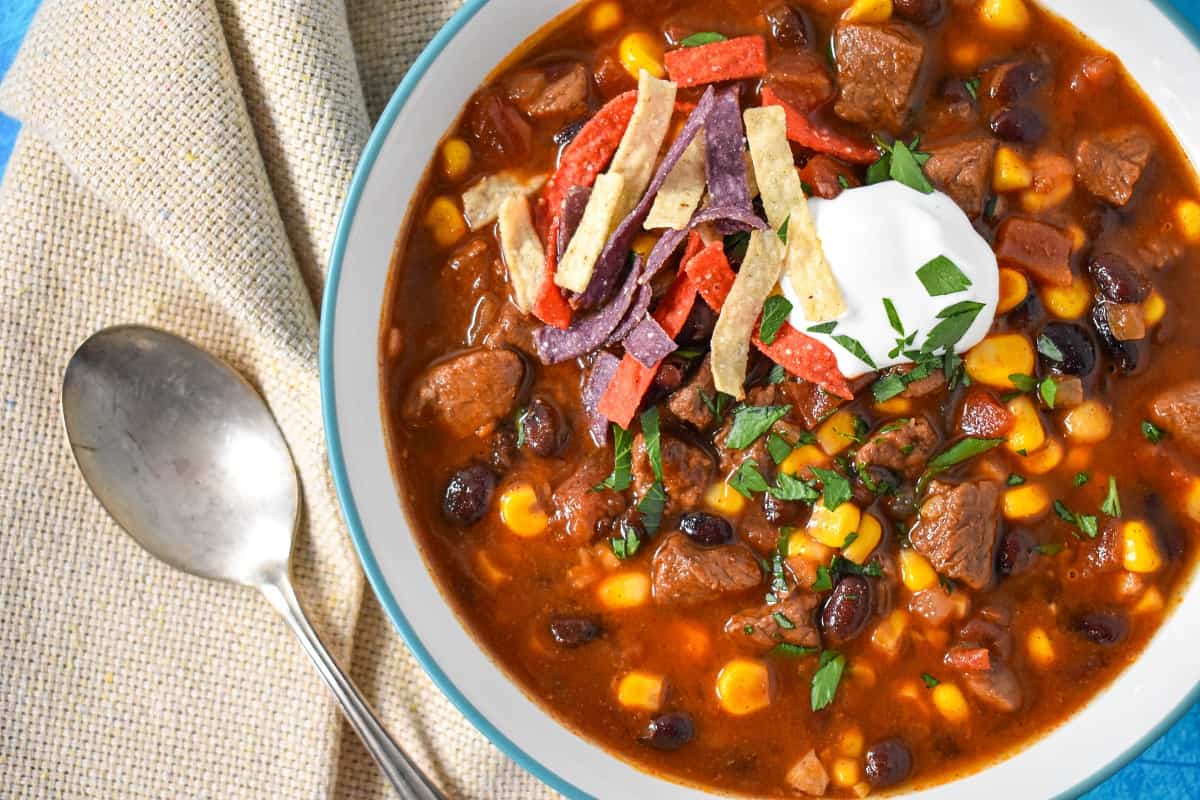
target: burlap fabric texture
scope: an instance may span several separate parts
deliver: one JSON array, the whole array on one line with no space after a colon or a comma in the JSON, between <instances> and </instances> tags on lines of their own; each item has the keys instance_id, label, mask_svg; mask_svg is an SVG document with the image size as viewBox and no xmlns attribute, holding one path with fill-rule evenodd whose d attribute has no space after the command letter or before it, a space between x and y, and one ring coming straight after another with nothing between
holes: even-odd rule
<instances>
[{"instance_id":1,"label":"burlap fabric texture","mask_svg":"<svg viewBox=\"0 0 1200 800\"><path fill-rule=\"evenodd\" d=\"M0 94L0 108L26 125L0 190L0 651L0 796L39 798L365 798L389 796L374 767L347 729L291 636L256 593L178 575L145 555L110 522L73 468L58 418L58 390L65 361L81 339L104 325L138 321L178 332L231 361L260 388L280 422L300 469L305 505L295 564L300 593L316 623L402 743L457 798L535 798L552 794L494 749L448 704L409 655L367 589L333 497L321 428L316 366L316 309L338 211L371 124L414 56L460 3L447 0L45 0Z\"/></svg>"}]
</instances>

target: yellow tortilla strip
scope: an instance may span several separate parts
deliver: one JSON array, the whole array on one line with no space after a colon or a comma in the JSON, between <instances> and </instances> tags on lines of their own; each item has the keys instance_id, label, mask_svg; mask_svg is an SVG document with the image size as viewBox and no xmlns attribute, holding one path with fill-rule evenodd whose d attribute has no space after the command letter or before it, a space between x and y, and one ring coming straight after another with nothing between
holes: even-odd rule
<instances>
[{"instance_id":1,"label":"yellow tortilla strip","mask_svg":"<svg viewBox=\"0 0 1200 800\"><path fill-rule=\"evenodd\" d=\"M834 320L843 315L847 310L842 294L826 257L807 203L802 197L802 203L794 207L788 219L785 270L800 302L805 319L814 324Z\"/></svg>"},{"instance_id":2,"label":"yellow tortilla strip","mask_svg":"<svg viewBox=\"0 0 1200 800\"><path fill-rule=\"evenodd\" d=\"M700 132L692 141L666 179L656 197L650 212L644 224L645 230L666 229L682 230L687 227L703 196L707 182L705 138Z\"/></svg>"},{"instance_id":3,"label":"yellow tortilla strip","mask_svg":"<svg viewBox=\"0 0 1200 800\"><path fill-rule=\"evenodd\" d=\"M597 261L611 232L620 218L618 213L626 184L622 175L610 172L597 177L580 223L558 265L555 275L555 285L579 293L585 291L590 281Z\"/></svg>"},{"instance_id":4,"label":"yellow tortilla strip","mask_svg":"<svg viewBox=\"0 0 1200 800\"><path fill-rule=\"evenodd\" d=\"M774 231L756 231L751 234L745 258L722 308L711 339L711 365L715 388L738 399L743 398L751 338L766 301L782 274L785 248Z\"/></svg>"},{"instance_id":5,"label":"yellow tortilla strip","mask_svg":"<svg viewBox=\"0 0 1200 800\"><path fill-rule=\"evenodd\" d=\"M637 204L649 184L673 115L677 88L675 83L654 78L646 70L640 72L637 101L632 116L609 168L610 173L620 174L625 180L624 194L617 215L618 219L625 217Z\"/></svg>"},{"instance_id":6,"label":"yellow tortilla strip","mask_svg":"<svg viewBox=\"0 0 1200 800\"><path fill-rule=\"evenodd\" d=\"M464 216L471 230L478 230L496 221L499 215L501 206L512 195L528 196L539 190L546 183L546 176L541 175L530 178L523 178L511 171L505 171L482 179L467 189L462 195Z\"/></svg>"},{"instance_id":7,"label":"yellow tortilla strip","mask_svg":"<svg viewBox=\"0 0 1200 800\"><path fill-rule=\"evenodd\" d=\"M783 108L775 106L746 109L744 113L745 127L757 185L769 223L774 230L778 230L795 207L803 203L805 198L786 133L786 116Z\"/></svg>"},{"instance_id":8,"label":"yellow tortilla strip","mask_svg":"<svg viewBox=\"0 0 1200 800\"><path fill-rule=\"evenodd\" d=\"M531 311L537 296L539 287L546 268L544 249L534 228L528 201L522 194L511 195L501 204L498 216L498 225L502 257L507 269L515 303L521 311L527 314Z\"/></svg>"}]
</instances>

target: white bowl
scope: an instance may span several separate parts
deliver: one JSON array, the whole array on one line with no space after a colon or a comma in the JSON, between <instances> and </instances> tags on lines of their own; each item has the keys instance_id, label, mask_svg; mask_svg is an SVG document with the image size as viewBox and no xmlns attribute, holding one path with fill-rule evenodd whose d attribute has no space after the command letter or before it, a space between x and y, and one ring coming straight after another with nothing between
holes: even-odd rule
<instances>
[{"instance_id":1,"label":"white bowl","mask_svg":"<svg viewBox=\"0 0 1200 800\"><path fill-rule=\"evenodd\" d=\"M394 244L414 193L440 139L488 73L531 34L573 4L573 0L468 0L415 63L385 109L358 166L336 235L321 322L321 386L330 457L338 494L364 569L387 614L432 678L470 721L519 764L562 793L573 798L704 798L707 793L645 774L570 731L527 697L480 649L444 601L424 563L399 500L385 444L380 399L377 345L385 283ZM1200 613L1200 584L1193 583L1180 605L1154 637L1141 657L1080 712L1017 754L978 773L919 793L921 798L1041 798L1078 795L1108 777L1163 733L1200 695L1200 649L1195 644L1194 620ZM1193 161L1200 164L1200 52L1188 38L1190 29L1155 4L1099 0L1044 0L1044 5L1117 54L1163 114Z\"/></svg>"}]
</instances>

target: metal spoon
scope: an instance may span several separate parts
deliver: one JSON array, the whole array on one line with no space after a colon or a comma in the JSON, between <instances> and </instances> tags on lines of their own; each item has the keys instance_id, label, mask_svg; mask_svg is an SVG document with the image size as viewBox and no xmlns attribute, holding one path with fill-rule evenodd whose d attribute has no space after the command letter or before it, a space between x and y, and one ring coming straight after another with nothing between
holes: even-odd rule
<instances>
[{"instance_id":1,"label":"metal spoon","mask_svg":"<svg viewBox=\"0 0 1200 800\"><path fill-rule=\"evenodd\" d=\"M318 637L301 608L291 583L289 562L299 511L299 490L294 466L282 435L260 395L228 365L186 341L165 332L141 326L119 326L92 335L72 356L65 373L62 394L63 417L74 456L89 486L117 523L150 554L178 569L197 576L257 587L290 625L366 747L401 797L407 800L443 800L443 796L393 740Z\"/></svg>"}]
</instances>

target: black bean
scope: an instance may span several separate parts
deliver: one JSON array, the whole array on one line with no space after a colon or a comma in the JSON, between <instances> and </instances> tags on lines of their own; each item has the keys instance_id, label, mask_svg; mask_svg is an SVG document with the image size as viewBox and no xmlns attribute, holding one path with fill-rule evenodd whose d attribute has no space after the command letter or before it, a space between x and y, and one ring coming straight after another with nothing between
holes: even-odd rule
<instances>
[{"instance_id":1,"label":"black bean","mask_svg":"<svg viewBox=\"0 0 1200 800\"><path fill-rule=\"evenodd\" d=\"M643 743L660 750L671 751L678 750L694 738L695 730L694 722L690 714L683 712L670 712L653 718L639 739Z\"/></svg>"},{"instance_id":2,"label":"black bean","mask_svg":"<svg viewBox=\"0 0 1200 800\"><path fill-rule=\"evenodd\" d=\"M899 489L896 493L884 498L882 502L885 514L894 521L901 522L910 518L917 513L917 502L912 490Z\"/></svg>"},{"instance_id":3,"label":"black bean","mask_svg":"<svg viewBox=\"0 0 1200 800\"><path fill-rule=\"evenodd\" d=\"M1049 77L1049 70L1046 64L1036 61L1021 61L1002 64L990 70L984 79L987 97L1000 103L1009 104L1021 99L1031 92Z\"/></svg>"},{"instance_id":4,"label":"black bean","mask_svg":"<svg viewBox=\"0 0 1200 800\"><path fill-rule=\"evenodd\" d=\"M1046 320L1047 315L1038 293L1030 290L1026 295L1025 299L1007 314L1006 318L1013 327L1025 329L1036 328Z\"/></svg>"},{"instance_id":5,"label":"black bean","mask_svg":"<svg viewBox=\"0 0 1200 800\"><path fill-rule=\"evenodd\" d=\"M1053 322L1043 327L1042 335L1058 349L1062 356L1061 360L1052 359L1039 351L1039 359L1045 368L1056 373L1086 377L1095 369L1097 356L1095 346L1086 329L1076 324L1064 322Z\"/></svg>"},{"instance_id":6,"label":"black bean","mask_svg":"<svg viewBox=\"0 0 1200 800\"><path fill-rule=\"evenodd\" d=\"M789 4L780 2L774 4L762 13L770 28L772 37L781 47L799 50L808 49L814 40L814 28L811 20L805 11Z\"/></svg>"},{"instance_id":7,"label":"black bean","mask_svg":"<svg viewBox=\"0 0 1200 800\"><path fill-rule=\"evenodd\" d=\"M560 147L564 147L572 142L587 122L587 119L578 119L567 124L553 135L553 142Z\"/></svg>"},{"instance_id":8,"label":"black bean","mask_svg":"<svg viewBox=\"0 0 1200 800\"><path fill-rule=\"evenodd\" d=\"M781 500L775 497L769 492L764 492L762 496L762 506L764 517L769 523L778 526L793 525L800 521L808 507L798 501L791 501Z\"/></svg>"},{"instance_id":9,"label":"black bean","mask_svg":"<svg viewBox=\"0 0 1200 800\"><path fill-rule=\"evenodd\" d=\"M716 324L717 315L705 302L695 303L677 339L681 344L708 344Z\"/></svg>"},{"instance_id":10,"label":"black bean","mask_svg":"<svg viewBox=\"0 0 1200 800\"><path fill-rule=\"evenodd\" d=\"M989 122L989 126L996 137L1004 141L1030 143L1039 141L1046 134L1046 126L1040 115L1035 111L1029 108L1021 106L1010 106L1002 109L993 114Z\"/></svg>"},{"instance_id":11,"label":"black bean","mask_svg":"<svg viewBox=\"0 0 1200 800\"><path fill-rule=\"evenodd\" d=\"M1111 251L1103 251L1092 255L1088 264L1089 271L1101 293L1108 299L1115 303L1139 303L1148 296L1150 288L1146 281L1124 257Z\"/></svg>"},{"instance_id":12,"label":"black bean","mask_svg":"<svg viewBox=\"0 0 1200 800\"><path fill-rule=\"evenodd\" d=\"M730 543L734 540L734 533L732 525L724 518L703 512L692 512L684 516L680 521L679 526L681 531L696 543L708 546L713 546Z\"/></svg>"},{"instance_id":13,"label":"black bean","mask_svg":"<svg viewBox=\"0 0 1200 800\"><path fill-rule=\"evenodd\" d=\"M443 500L443 513L447 520L458 525L467 526L479 521L487 512L496 484L496 474L485 466L473 465L457 471L446 485Z\"/></svg>"},{"instance_id":14,"label":"black bean","mask_svg":"<svg viewBox=\"0 0 1200 800\"><path fill-rule=\"evenodd\" d=\"M688 369L688 365L680 359L667 358L660 366L647 391L644 405L648 407L656 404L680 388L686 380Z\"/></svg>"},{"instance_id":15,"label":"black bean","mask_svg":"<svg viewBox=\"0 0 1200 800\"><path fill-rule=\"evenodd\" d=\"M1081 616L1076 620L1075 629L1094 643L1107 646L1118 644L1125 639L1128 633L1128 622L1124 616L1108 612L1092 612Z\"/></svg>"},{"instance_id":16,"label":"black bean","mask_svg":"<svg viewBox=\"0 0 1200 800\"><path fill-rule=\"evenodd\" d=\"M877 788L884 788L898 784L907 778L912 768L912 755L907 745L899 739L894 738L879 742L868 748L865 757L865 773L870 784Z\"/></svg>"},{"instance_id":17,"label":"black bean","mask_svg":"<svg viewBox=\"0 0 1200 800\"><path fill-rule=\"evenodd\" d=\"M954 77L948 77L941 82L938 91L938 97L951 104L960 104L975 105L975 99L968 90L966 85L962 79Z\"/></svg>"},{"instance_id":18,"label":"black bean","mask_svg":"<svg viewBox=\"0 0 1200 800\"><path fill-rule=\"evenodd\" d=\"M839 642L849 641L859 635L865 627L870 615L871 605L871 586L864 577L856 575L845 575L839 580L823 607L821 618L823 630L833 640Z\"/></svg>"},{"instance_id":19,"label":"black bean","mask_svg":"<svg viewBox=\"0 0 1200 800\"><path fill-rule=\"evenodd\" d=\"M491 466L502 473L510 469L515 461L518 454L516 430L506 425L497 429L492 438L492 446L490 460Z\"/></svg>"},{"instance_id":20,"label":"black bean","mask_svg":"<svg viewBox=\"0 0 1200 800\"><path fill-rule=\"evenodd\" d=\"M524 429L524 445L537 455L549 458L559 452L565 444L569 435L567 424L556 407L548 401L540 398L534 398L520 419Z\"/></svg>"},{"instance_id":21,"label":"black bean","mask_svg":"<svg viewBox=\"0 0 1200 800\"><path fill-rule=\"evenodd\" d=\"M552 620L549 625L550 634L558 644L567 648L576 648L593 641L603 635L603 630L598 622L593 619L582 617L560 617Z\"/></svg>"},{"instance_id":22,"label":"black bean","mask_svg":"<svg viewBox=\"0 0 1200 800\"><path fill-rule=\"evenodd\" d=\"M1036 545L1036 541L1030 532L1024 529L1014 529L1006 532L1000 542L997 554L997 570L1001 576L1011 576L1020 574L1028 569L1032 564Z\"/></svg>"},{"instance_id":23,"label":"black bean","mask_svg":"<svg viewBox=\"0 0 1200 800\"><path fill-rule=\"evenodd\" d=\"M895 14L903 19L918 25L927 26L934 26L944 18L947 7L945 0L893 0L893 6Z\"/></svg>"},{"instance_id":24,"label":"black bean","mask_svg":"<svg viewBox=\"0 0 1200 800\"><path fill-rule=\"evenodd\" d=\"M1094 299L1090 321L1108 356L1120 373L1129 374L1137 370L1141 362L1142 350L1138 340L1123 341L1116 338L1108 321L1107 312L1107 302L1103 295L1098 294Z\"/></svg>"}]
</instances>

